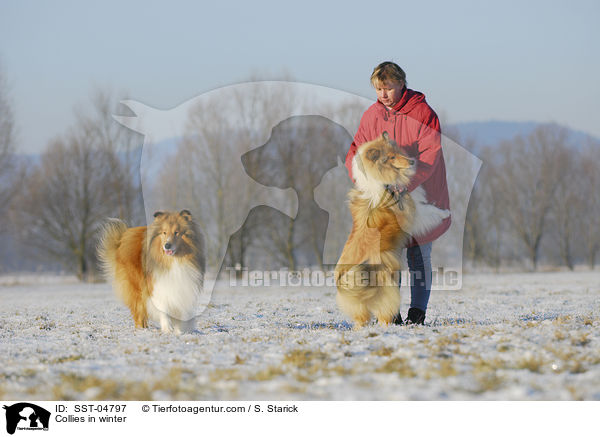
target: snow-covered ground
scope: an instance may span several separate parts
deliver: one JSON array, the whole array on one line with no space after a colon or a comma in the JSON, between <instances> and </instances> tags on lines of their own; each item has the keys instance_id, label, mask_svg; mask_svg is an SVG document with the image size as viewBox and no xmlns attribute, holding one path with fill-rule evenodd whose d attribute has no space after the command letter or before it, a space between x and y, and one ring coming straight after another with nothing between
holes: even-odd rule
<instances>
[{"instance_id":1,"label":"snow-covered ground","mask_svg":"<svg viewBox=\"0 0 600 437\"><path fill-rule=\"evenodd\" d=\"M239 399L332 400L539 400L600 399L600 272L580 271L551 273L466 275L462 292L433 292L425 327L396 326L385 328L373 325L354 332L336 306L333 288L230 288L218 285L209 309L203 314L195 332L179 336L164 334L156 329L136 330L126 308L117 301L107 284L82 284L69 280L3 278L0 282L0 399L79 399L232 400ZM407 312L408 291L403 289L403 316Z\"/></svg>"}]
</instances>

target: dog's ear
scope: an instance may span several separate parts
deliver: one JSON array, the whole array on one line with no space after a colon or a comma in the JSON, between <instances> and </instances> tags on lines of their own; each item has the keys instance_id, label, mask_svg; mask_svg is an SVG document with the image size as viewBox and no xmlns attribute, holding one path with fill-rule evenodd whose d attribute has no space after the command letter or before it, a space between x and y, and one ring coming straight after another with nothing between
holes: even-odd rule
<instances>
[{"instance_id":1,"label":"dog's ear","mask_svg":"<svg viewBox=\"0 0 600 437\"><path fill-rule=\"evenodd\" d=\"M379 158L381 154L381 153L378 149L374 148L372 148L366 152L366 155L367 159L373 162L376 162Z\"/></svg>"},{"instance_id":2,"label":"dog's ear","mask_svg":"<svg viewBox=\"0 0 600 437\"><path fill-rule=\"evenodd\" d=\"M191 221L192 217L191 212L188 210L185 209L179 212L180 216L187 220L187 221Z\"/></svg>"},{"instance_id":3,"label":"dog's ear","mask_svg":"<svg viewBox=\"0 0 600 437\"><path fill-rule=\"evenodd\" d=\"M158 211L154 213L153 216L155 219L160 217L166 214L166 213L162 211Z\"/></svg>"},{"instance_id":4,"label":"dog's ear","mask_svg":"<svg viewBox=\"0 0 600 437\"><path fill-rule=\"evenodd\" d=\"M383 139L387 142L391 141L389 139L389 134L385 130L382 134Z\"/></svg>"}]
</instances>

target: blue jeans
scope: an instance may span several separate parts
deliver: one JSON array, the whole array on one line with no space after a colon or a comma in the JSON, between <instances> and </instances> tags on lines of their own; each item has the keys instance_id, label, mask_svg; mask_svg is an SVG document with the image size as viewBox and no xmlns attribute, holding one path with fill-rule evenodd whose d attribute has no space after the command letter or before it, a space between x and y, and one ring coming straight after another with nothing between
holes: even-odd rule
<instances>
[{"instance_id":1,"label":"blue jeans","mask_svg":"<svg viewBox=\"0 0 600 437\"><path fill-rule=\"evenodd\" d=\"M421 245L407 248L407 262L410 275L411 295L411 308L417 308L423 311L426 311L430 295L432 276L431 258L432 242Z\"/></svg>"}]
</instances>

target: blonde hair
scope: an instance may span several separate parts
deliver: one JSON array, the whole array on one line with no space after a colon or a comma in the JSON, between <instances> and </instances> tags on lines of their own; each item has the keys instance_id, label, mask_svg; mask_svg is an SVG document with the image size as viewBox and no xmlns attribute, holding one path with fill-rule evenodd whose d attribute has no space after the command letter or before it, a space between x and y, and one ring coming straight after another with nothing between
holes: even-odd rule
<instances>
[{"instance_id":1,"label":"blonde hair","mask_svg":"<svg viewBox=\"0 0 600 437\"><path fill-rule=\"evenodd\" d=\"M402 68L396 64L390 61L386 61L378 65L373 71L371 78L371 84L375 86L379 83L393 82L397 83L402 84L406 87L406 75Z\"/></svg>"}]
</instances>

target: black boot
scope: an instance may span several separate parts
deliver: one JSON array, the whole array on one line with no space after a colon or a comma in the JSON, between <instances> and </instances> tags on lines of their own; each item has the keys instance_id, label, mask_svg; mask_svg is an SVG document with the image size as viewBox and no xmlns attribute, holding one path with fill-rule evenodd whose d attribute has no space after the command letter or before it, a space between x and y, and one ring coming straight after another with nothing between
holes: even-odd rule
<instances>
[{"instance_id":1,"label":"black boot","mask_svg":"<svg viewBox=\"0 0 600 437\"><path fill-rule=\"evenodd\" d=\"M425 316L425 312L420 309L416 308L411 308L408 310L407 321L406 319L406 324L411 324L424 325Z\"/></svg>"},{"instance_id":2,"label":"black boot","mask_svg":"<svg viewBox=\"0 0 600 437\"><path fill-rule=\"evenodd\" d=\"M403 323L402 317L401 316L399 312L394 318L392 322L394 324L398 325L402 325Z\"/></svg>"}]
</instances>

